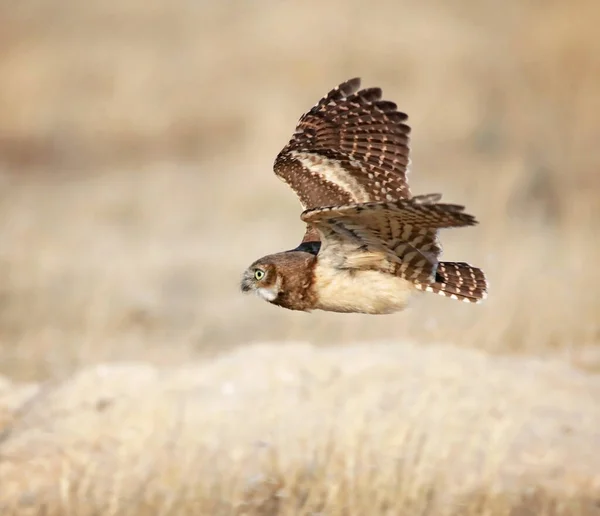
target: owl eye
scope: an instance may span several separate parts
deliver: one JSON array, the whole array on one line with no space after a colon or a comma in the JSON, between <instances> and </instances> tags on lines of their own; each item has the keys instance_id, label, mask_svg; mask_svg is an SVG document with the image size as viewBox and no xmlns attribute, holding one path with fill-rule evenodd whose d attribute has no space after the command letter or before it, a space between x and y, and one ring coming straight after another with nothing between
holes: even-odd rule
<instances>
[{"instance_id":1,"label":"owl eye","mask_svg":"<svg viewBox=\"0 0 600 516\"><path fill-rule=\"evenodd\" d=\"M258 269L254 271L254 276L257 281L259 281L263 279L265 275L265 273L263 270L259 269Z\"/></svg>"}]
</instances>

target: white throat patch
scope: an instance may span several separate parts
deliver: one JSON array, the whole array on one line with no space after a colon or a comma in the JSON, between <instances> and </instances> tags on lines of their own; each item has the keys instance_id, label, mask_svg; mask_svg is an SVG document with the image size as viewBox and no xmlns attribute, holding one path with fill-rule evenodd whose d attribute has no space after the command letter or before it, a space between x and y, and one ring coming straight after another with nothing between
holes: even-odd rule
<instances>
[{"instance_id":1,"label":"white throat patch","mask_svg":"<svg viewBox=\"0 0 600 516\"><path fill-rule=\"evenodd\" d=\"M276 285L275 287L269 288L257 288L256 291L259 296L265 300L269 302L270 302L274 301L277 297L278 295L278 291Z\"/></svg>"},{"instance_id":2,"label":"white throat patch","mask_svg":"<svg viewBox=\"0 0 600 516\"><path fill-rule=\"evenodd\" d=\"M267 288L263 287L259 287L255 290L260 297L269 302L273 302L278 296L281 291L282 285L282 281L280 276L278 276L274 286Z\"/></svg>"}]
</instances>

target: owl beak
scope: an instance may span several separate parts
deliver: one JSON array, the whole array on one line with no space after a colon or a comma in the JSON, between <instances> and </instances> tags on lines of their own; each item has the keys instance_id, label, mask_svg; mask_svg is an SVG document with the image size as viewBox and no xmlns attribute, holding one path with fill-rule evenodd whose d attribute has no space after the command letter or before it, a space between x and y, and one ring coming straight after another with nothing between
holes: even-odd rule
<instances>
[{"instance_id":1,"label":"owl beak","mask_svg":"<svg viewBox=\"0 0 600 516\"><path fill-rule=\"evenodd\" d=\"M251 280L246 274L242 279L240 284L240 288L243 293L246 293L250 291L252 286L251 281Z\"/></svg>"}]
</instances>

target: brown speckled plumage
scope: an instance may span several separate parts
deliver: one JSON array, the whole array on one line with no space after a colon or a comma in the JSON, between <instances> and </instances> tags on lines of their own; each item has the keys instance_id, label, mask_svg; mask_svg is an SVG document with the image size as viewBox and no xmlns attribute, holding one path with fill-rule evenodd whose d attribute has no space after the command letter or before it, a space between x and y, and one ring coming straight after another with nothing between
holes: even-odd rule
<instances>
[{"instance_id":1,"label":"brown speckled plumage","mask_svg":"<svg viewBox=\"0 0 600 516\"><path fill-rule=\"evenodd\" d=\"M485 298L488 284L482 271L465 263L439 262L441 247L438 238L438 229L475 225L477 220L458 205L442 203L440 194L412 196L407 181L410 127L406 124L407 115L398 111L394 103L382 99L382 91L378 88L360 89L360 79L351 79L332 90L300 119L293 137L275 159L274 172L296 192L304 209L301 217L308 227L299 249L267 256L256 261L246 272L242 281L243 291L253 290L269 302L294 310L319 309L342 312L389 313L403 309L414 289L433 292L464 301L477 302Z\"/></svg>"}]
</instances>

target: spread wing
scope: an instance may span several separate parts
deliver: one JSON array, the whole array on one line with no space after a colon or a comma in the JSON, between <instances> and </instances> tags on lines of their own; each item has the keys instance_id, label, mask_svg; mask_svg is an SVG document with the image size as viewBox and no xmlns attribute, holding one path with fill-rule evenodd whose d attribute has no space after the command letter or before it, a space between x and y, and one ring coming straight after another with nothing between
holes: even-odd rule
<instances>
[{"instance_id":1,"label":"spread wing","mask_svg":"<svg viewBox=\"0 0 600 516\"><path fill-rule=\"evenodd\" d=\"M360 79L356 78L341 84L332 90L309 111L301 117L293 137L276 158L274 172L295 191L305 209L345 204L404 199L411 197L407 181L407 168L409 164L409 126L404 123L407 119L407 115L398 111L395 103L382 99L381 88L360 89Z\"/></svg>"},{"instance_id":2,"label":"spread wing","mask_svg":"<svg viewBox=\"0 0 600 516\"><path fill-rule=\"evenodd\" d=\"M417 283L430 283L434 281L441 250L437 241L437 230L443 228L470 226L477 223L473 216L464 212L463 206L435 202L441 197L436 194L391 202L374 202L310 209L303 212L301 219L313 226L319 233L321 240L320 260L327 260L332 267L351 269L375 269L388 272Z\"/></svg>"}]
</instances>

